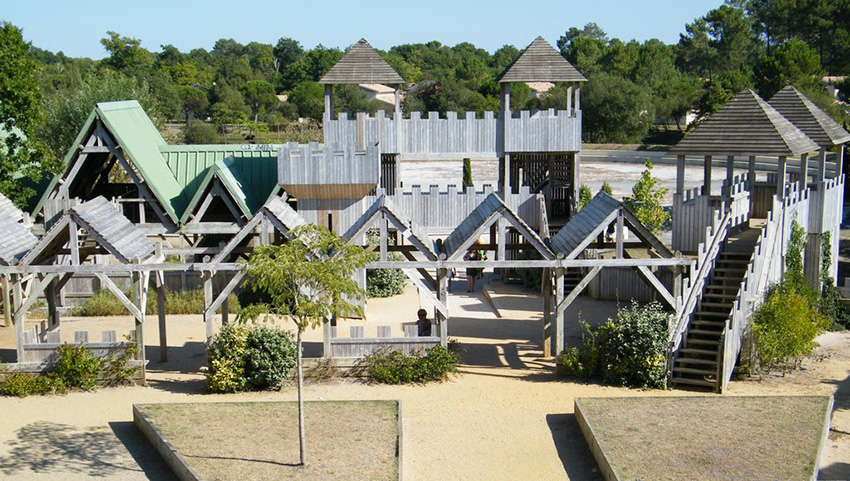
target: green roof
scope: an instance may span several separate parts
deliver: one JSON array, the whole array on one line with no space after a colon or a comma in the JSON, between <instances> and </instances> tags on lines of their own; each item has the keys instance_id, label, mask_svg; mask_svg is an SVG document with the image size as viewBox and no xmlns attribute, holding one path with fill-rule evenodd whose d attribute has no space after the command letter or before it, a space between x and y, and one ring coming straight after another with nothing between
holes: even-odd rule
<instances>
[{"instance_id":1,"label":"green roof","mask_svg":"<svg viewBox=\"0 0 850 481\"><path fill-rule=\"evenodd\" d=\"M100 118L124 153L131 161L172 220L178 224L184 223L202 200L203 193L214 178L218 178L247 218L251 218L270 197L278 192L277 179L277 145L168 145L137 101L121 101L98 103L65 158L66 166L76 158L77 148L93 130L96 118ZM40 210L48 195L54 188L60 176L56 176L45 191L34 211Z\"/></svg>"}]
</instances>

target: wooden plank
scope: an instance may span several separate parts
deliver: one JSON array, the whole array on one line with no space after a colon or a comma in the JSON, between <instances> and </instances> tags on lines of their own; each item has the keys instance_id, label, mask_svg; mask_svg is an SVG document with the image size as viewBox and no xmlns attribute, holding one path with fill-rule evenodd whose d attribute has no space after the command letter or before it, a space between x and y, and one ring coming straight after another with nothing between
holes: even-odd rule
<instances>
[{"instance_id":1,"label":"wooden plank","mask_svg":"<svg viewBox=\"0 0 850 481\"><path fill-rule=\"evenodd\" d=\"M126 296L122 290L118 288L112 280L104 273L96 273L97 278L102 282L102 285L106 287L130 312L137 320L143 317L137 306L134 305Z\"/></svg>"},{"instance_id":2,"label":"wooden plank","mask_svg":"<svg viewBox=\"0 0 850 481\"><path fill-rule=\"evenodd\" d=\"M665 301L672 309L676 310L677 306L677 300L666 288L656 276L645 266L638 266L637 269L641 276L648 281L662 297Z\"/></svg>"},{"instance_id":3,"label":"wooden plank","mask_svg":"<svg viewBox=\"0 0 850 481\"><path fill-rule=\"evenodd\" d=\"M571 292L557 307L557 311L558 315L562 315L569 306L574 301L593 279L600 272L602 268L600 265L592 268Z\"/></svg>"}]
</instances>

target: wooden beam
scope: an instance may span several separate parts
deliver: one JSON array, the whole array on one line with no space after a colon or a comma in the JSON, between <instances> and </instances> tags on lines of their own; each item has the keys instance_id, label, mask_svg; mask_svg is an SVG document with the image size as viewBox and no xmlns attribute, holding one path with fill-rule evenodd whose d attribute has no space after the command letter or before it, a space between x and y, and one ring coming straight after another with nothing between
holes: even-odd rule
<instances>
[{"instance_id":1,"label":"wooden beam","mask_svg":"<svg viewBox=\"0 0 850 481\"><path fill-rule=\"evenodd\" d=\"M266 214L261 212L256 215L233 237L227 243L219 252L219 253L212 258L212 263L219 263L231 253L247 235L251 234L259 223L260 223Z\"/></svg>"},{"instance_id":2,"label":"wooden beam","mask_svg":"<svg viewBox=\"0 0 850 481\"><path fill-rule=\"evenodd\" d=\"M206 337L208 341L215 333L214 318L214 311L211 313L209 308L213 301L213 295L212 274L211 270L206 272L202 272L204 303L203 315L206 328Z\"/></svg>"},{"instance_id":3,"label":"wooden beam","mask_svg":"<svg viewBox=\"0 0 850 481\"><path fill-rule=\"evenodd\" d=\"M229 294L241 283L245 276L244 271L238 271L234 276L222 289L219 294L211 304L210 303L209 309L213 315L214 315L218 308L224 304Z\"/></svg>"},{"instance_id":4,"label":"wooden beam","mask_svg":"<svg viewBox=\"0 0 850 481\"><path fill-rule=\"evenodd\" d=\"M11 294L9 284L9 280L8 276L4 275L2 277L2 298L4 313L4 327L12 327L12 316L13 308L11 302Z\"/></svg>"},{"instance_id":5,"label":"wooden beam","mask_svg":"<svg viewBox=\"0 0 850 481\"><path fill-rule=\"evenodd\" d=\"M555 315L554 332L554 353L556 357L563 351L565 346L564 315L564 311L556 309ZM555 268L555 306L561 305L564 299L564 278L566 270L563 268Z\"/></svg>"},{"instance_id":6,"label":"wooden beam","mask_svg":"<svg viewBox=\"0 0 850 481\"><path fill-rule=\"evenodd\" d=\"M141 313L138 309L114 283L105 273L96 273L97 278L102 282L103 286L107 288L130 312L137 320L142 317Z\"/></svg>"},{"instance_id":7,"label":"wooden beam","mask_svg":"<svg viewBox=\"0 0 850 481\"><path fill-rule=\"evenodd\" d=\"M616 236L616 240L615 257L619 259L624 257L624 249L623 245L624 241L624 232L625 226L623 213L624 209L618 209L619 214L617 217Z\"/></svg>"},{"instance_id":8,"label":"wooden beam","mask_svg":"<svg viewBox=\"0 0 850 481\"><path fill-rule=\"evenodd\" d=\"M20 275L13 275L11 279L13 292L13 301L12 308L14 313L13 316L15 327L17 362L21 363L25 361L24 341L26 310L19 308L23 303L22 281Z\"/></svg>"},{"instance_id":9,"label":"wooden beam","mask_svg":"<svg viewBox=\"0 0 850 481\"><path fill-rule=\"evenodd\" d=\"M669 306L675 310L677 307L677 300L666 288L660 280L645 266L637 266L638 273L658 292Z\"/></svg>"},{"instance_id":10,"label":"wooden beam","mask_svg":"<svg viewBox=\"0 0 850 481\"><path fill-rule=\"evenodd\" d=\"M565 259L570 260L575 259L591 243L607 229L611 222L615 220L619 214L619 209L613 211L577 246L569 253L566 253Z\"/></svg>"},{"instance_id":11,"label":"wooden beam","mask_svg":"<svg viewBox=\"0 0 850 481\"><path fill-rule=\"evenodd\" d=\"M493 212L460 246L458 246L454 252L450 253L449 260L457 260L462 258L470 247L488 228L500 218L500 213L506 209L502 207Z\"/></svg>"},{"instance_id":12,"label":"wooden beam","mask_svg":"<svg viewBox=\"0 0 850 481\"><path fill-rule=\"evenodd\" d=\"M800 192L801 192L807 188L808 172L809 164L808 153L803 153L800 158L800 169L798 183L799 188ZM821 178L820 174L826 170L822 167L823 163L819 161L818 169L819 179ZM825 158L825 152L822 148L820 152L824 152L824 160Z\"/></svg>"},{"instance_id":13,"label":"wooden beam","mask_svg":"<svg viewBox=\"0 0 850 481\"><path fill-rule=\"evenodd\" d=\"M712 173L712 156L704 156L704 168L703 191L703 195L711 195Z\"/></svg>"},{"instance_id":14,"label":"wooden beam","mask_svg":"<svg viewBox=\"0 0 850 481\"><path fill-rule=\"evenodd\" d=\"M552 357L552 291L552 281L550 269L544 267L542 274L543 290L542 288L543 306L543 357L547 358Z\"/></svg>"},{"instance_id":15,"label":"wooden beam","mask_svg":"<svg viewBox=\"0 0 850 481\"><path fill-rule=\"evenodd\" d=\"M447 269L443 268L437 271L438 288L437 295L437 299L442 302L446 309L446 314L444 315L438 311L437 316L440 332L441 345L447 346L448 338L448 313L447 300L448 294L447 290L448 284Z\"/></svg>"},{"instance_id":16,"label":"wooden beam","mask_svg":"<svg viewBox=\"0 0 850 481\"><path fill-rule=\"evenodd\" d=\"M571 292L557 307L557 313L562 316L566 310L575 300L580 294L602 269L601 265L592 268Z\"/></svg>"},{"instance_id":17,"label":"wooden beam","mask_svg":"<svg viewBox=\"0 0 850 481\"><path fill-rule=\"evenodd\" d=\"M164 273L160 271L154 274L155 284L155 288L157 296L157 303L158 321L160 348L160 363L168 362L167 343L167 329L166 320L167 315L166 308L167 310L166 299L167 295L164 277Z\"/></svg>"},{"instance_id":18,"label":"wooden beam","mask_svg":"<svg viewBox=\"0 0 850 481\"><path fill-rule=\"evenodd\" d=\"M439 313L447 318L448 316L448 309L446 303L433 293L430 288L428 288L416 274L413 269L401 269L411 281L428 300L432 302Z\"/></svg>"},{"instance_id":19,"label":"wooden beam","mask_svg":"<svg viewBox=\"0 0 850 481\"><path fill-rule=\"evenodd\" d=\"M41 278L30 281L26 295L21 304L16 310L15 315L25 314L35 303L37 299L42 293L50 282L52 282L56 276L55 272L54 274L46 274Z\"/></svg>"},{"instance_id":20,"label":"wooden beam","mask_svg":"<svg viewBox=\"0 0 850 481\"><path fill-rule=\"evenodd\" d=\"M781 156L778 158L777 169L777 177L776 194L779 199L785 199L785 180L787 172L787 160L785 156Z\"/></svg>"}]
</instances>

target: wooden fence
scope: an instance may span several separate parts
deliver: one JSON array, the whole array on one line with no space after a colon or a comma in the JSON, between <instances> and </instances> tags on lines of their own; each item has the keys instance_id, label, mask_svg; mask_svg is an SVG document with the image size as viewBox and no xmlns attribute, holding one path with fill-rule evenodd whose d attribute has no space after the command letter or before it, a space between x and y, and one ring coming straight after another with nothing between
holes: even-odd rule
<instances>
[{"instance_id":1,"label":"wooden fence","mask_svg":"<svg viewBox=\"0 0 850 481\"><path fill-rule=\"evenodd\" d=\"M39 326L34 326L25 333L24 346L24 357L17 362L28 371L44 372L51 369L56 361L58 349L64 344L61 340L59 326L47 329L44 320ZM89 349L95 357L103 359L118 358L128 349L134 347L133 340L136 334L132 331L129 332L129 340L118 340L115 331L103 331L99 342L90 340L89 331L75 331L73 345L83 346ZM142 366L139 362L131 361L131 365Z\"/></svg>"},{"instance_id":2,"label":"wooden fence","mask_svg":"<svg viewBox=\"0 0 850 481\"><path fill-rule=\"evenodd\" d=\"M683 195L675 194L673 201L673 249L685 252L696 252L700 242L704 241L703 234L705 228L712 225L716 216L716 211L728 209L731 213L730 220L730 228L748 224L751 214L751 205L749 188L751 184L745 175L734 176L731 186L724 181L722 189L725 195L719 196L703 195L699 187L686 190Z\"/></svg>"},{"instance_id":3,"label":"wooden fence","mask_svg":"<svg viewBox=\"0 0 850 481\"><path fill-rule=\"evenodd\" d=\"M412 112L409 118L396 119L379 110L374 117L360 112L352 119L345 113L340 113L337 119L326 119L324 127L325 144L333 146L356 145L360 148L371 143L379 143L382 153L399 153L402 158L427 159L477 157L501 157L506 152L576 152L580 150L581 140L581 115L578 110L558 111L552 109L545 111L524 111L514 112L507 122L507 135L505 135L505 123L491 111L485 111L482 118L478 118L475 112L467 112L462 118L455 112L447 112L443 119L438 112L429 112L425 119L419 112Z\"/></svg>"},{"instance_id":4,"label":"wooden fence","mask_svg":"<svg viewBox=\"0 0 850 481\"><path fill-rule=\"evenodd\" d=\"M330 357L337 358L361 358L373 353L378 349L384 347L390 350L399 350L407 354L411 354L417 351L423 351L440 344L441 340L439 336L418 337L416 324L403 325L405 337L392 337L392 326L377 326L378 337L372 338L364 338L364 326L350 326L350 338L337 338L337 327L331 327L330 352ZM432 326L436 330L439 326Z\"/></svg>"}]
</instances>

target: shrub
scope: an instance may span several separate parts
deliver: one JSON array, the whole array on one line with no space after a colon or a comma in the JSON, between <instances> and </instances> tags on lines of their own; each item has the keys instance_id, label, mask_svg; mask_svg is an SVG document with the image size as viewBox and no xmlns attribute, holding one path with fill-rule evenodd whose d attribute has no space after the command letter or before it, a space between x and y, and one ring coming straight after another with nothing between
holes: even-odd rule
<instances>
[{"instance_id":1,"label":"shrub","mask_svg":"<svg viewBox=\"0 0 850 481\"><path fill-rule=\"evenodd\" d=\"M122 349L120 353L117 357L111 354L104 360L104 364L103 371L105 384L109 386L129 385L134 383L133 377L138 370L137 366L130 366L130 361L137 355L139 351L135 342L131 342L126 349Z\"/></svg>"},{"instance_id":2,"label":"shrub","mask_svg":"<svg viewBox=\"0 0 850 481\"><path fill-rule=\"evenodd\" d=\"M366 293L369 298L384 297L389 297L403 293L406 282L406 276L401 269L368 269L366 279ZM379 246L379 234L376 229L367 230L367 242L373 246ZM393 261L404 261L404 256L398 252L388 252L388 260ZM379 254L375 253L369 261L374 261L379 259ZM393 241L391 237L389 241L392 245Z\"/></svg>"},{"instance_id":3,"label":"shrub","mask_svg":"<svg viewBox=\"0 0 850 481\"><path fill-rule=\"evenodd\" d=\"M579 196L578 207L580 211L586 204L591 201L593 196L590 189L586 184L581 184L579 191Z\"/></svg>"},{"instance_id":4,"label":"shrub","mask_svg":"<svg viewBox=\"0 0 850 481\"><path fill-rule=\"evenodd\" d=\"M522 281L523 286L530 289L540 290L542 285L542 269L536 268L517 268L516 271ZM543 259L539 252L534 249L526 249L518 251L517 260L536 260Z\"/></svg>"},{"instance_id":5,"label":"shrub","mask_svg":"<svg viewBox=\"0 0 850 481\"><path fill-rule=\"evenodd\" d=\"M832 253L831 242L831 232L826 231L821 238L821 294L818 303L818 312L824 317L830 321L829 330L841 330L850 328L850 311L840 303L840 295L834 280L830 275Z\"/></svg>"},{"instance_id":6,"label":"shrub","mask_svg":"<svg viewBox=\"0 0 850 481\"><path fill-rule=\"evenodd\" d=\"M207 375L207 389L212 392L238 392L248 390L279 389L296 364L296 347L291 334L281 330L261 325L228 324L206 344L209 361L209 371Z\"/></svg>"},{"instance_id":7,"label":"shrub","mask_svg":"<svg viewBox=\"0 0 850 481\"><path fill-rule=\"evenodd\" d=\"M185 144L212 144L221 143L221 138L218 134L215 127L200 120L194 119L188 121L183 133L183 139Z\"/></svg>"},{"instance_id":8,"label":"shrub","mask_svg":"<svg viewBox=\"0 0 850 481\"><path fill-rule=\"evenodd\" d=\"M245 377L248 384L255 390L270 389L279 389L282 384L296 365L296 346L291 333L277 329L273 329L265 326L260 326L249 331L247 339L245 370Z\"/></svg>"},{"instance_id":9,"label":"shrub","mask_svg":"<svg viewBox=\"0 0 850 481\"><path fill-rule=\"evenodd\" d=\"M417 352L409 355L399 350L392 350L387 347L383 346L364 358L362 362L366 367L366 371L374 381L387 384L401 384L424 383L432 381L443 381L447 379L450 373L457 373L457 356L444 346L438 345L425 351L425 353Z\"/></svg>"},{"instance_id":10,"label":"shrub","mask_svg":"<svg viewBox=\"0 0 850 481\"><path fill-rule=\"evenodd\" d=\"M816 345L814 339L829 326L829 321L819 314L811 300L799 292L797 285L789 279L785 280L768 291L766 300L759 306L753 317L753 333L760 369L768 372L779 364L791 361L791 367L797 367L803 356L810 355Z\"/></svg>"},{"instance_id":11,"label":"shrub","mask_svg":"<svg viewBox=\"0 0 850 481\"><path fill-rule=\"evenodd\" d=\"M94 356L91 350L84 346L77 346L69 344L63 344L57 350L57 360L55 366L55 372L64 382L68 388L76 388L89 391L94 390L97 386L97 378L104 365L104 360Z\"/></svg>"},{"instance_id":12,"label":"shrub","mask_svg":"<svg viewBox=\"0 0 850 481\"><path fill-rule=\"evenodd\" d=\"M580 347L567 349L557 357L558 373L569 376L586 378L601 377L605 382L616 385L646 388L666 388L666 349L667 345L669 314L662 309L660 304L654 302L642 307L633 302L631 308L621 309L618 313L616 322L610 320L593 331L583 322L585 330Z\"/></svg>"},{"instance_id":13,"label":"shrub","mask_svg":"<svg viewBox=\"0 0 850 481\"><path fill-rule=\"evenodd\" d=\"M81 305L71 310L70 315L84 317L100 317L129 315L128 309L108 290L102 289L97 291ZM169 314L199 314L203 312L203 292L199 289L183 291L166 291L166 309ZM146 308L148 314L154 315L158 313L156 293L151 291L148 296ZM228 312L234 314L238 312L240 307L239 300L236 295L232 294L228 296ZM134 296L127 295L132 300ZM216 312L221 313L221 307Z\"/></svg>"},{"instance_id":14,"label":"shrub","mask_svg":"<svg viewBox=\"0 0 850 481\"><path fill-rule=\"evenodd\" d=\"M18 372L11 372L6 374L4 383L0 383L0 395L9 396L24 397L35 394L43 395L50 394L65 394L68 390L62 378L58 377L55 373L50 373L42 375Z\"/></svg>"},{"instance_id":15,"label":"shrub","mask_svg":"<svg viewBox=\"0 0 850 481\"><path fill-rule=\"evenodd\" d=\"M127 309L121 303L110 291L103 289L97 291L81 305L72 309L70 313L71 316L93 317L98 316L109 316L124 315L128 313Z\"/></svg>"}]
</instances>

